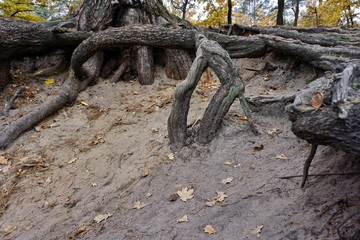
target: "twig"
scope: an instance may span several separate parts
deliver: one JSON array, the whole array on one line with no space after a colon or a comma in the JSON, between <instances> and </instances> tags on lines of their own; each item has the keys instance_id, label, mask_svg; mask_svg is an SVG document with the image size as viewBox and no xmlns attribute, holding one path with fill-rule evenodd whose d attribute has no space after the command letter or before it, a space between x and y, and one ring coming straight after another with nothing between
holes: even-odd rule
<instances>
[{"instance_id":1,"label":"twig","mask_svg":"<svg viewBox=\"0 0 360 240\"><path fill-rule=\"evenodd\" d=\"M317 174L309 174L308 177L311 176L311 177L314 176L331 176L342 175L340 176L345 175L360 175L360 172L353 172L349 173L333 173ZM303 177L303 175L290 175L292 176L288 176L280 177L280 179L289 179L294 178Z\"/></svg>"},{"instance_id":2,"label":"twig","mask_svg":"<svg viewBox=\"0 0 360 240\"><path fill-rule=\"evenodd\" d=\"M4 116L8 116L10 110L14 104L14 103L16 99L22 92L22 87L18 87L15 92L13 96L6 102L4 107L3 114Z\"/></svg>"},{"instance_id":3,"label":"twig","mask_svg":"<svg viewBox=\"0 0 360 240\"><path fill-rule=\"evenodd\" d=\"M303 188L306 182L308 175L309 168L313 159L315 155L317 150L318 144L311 144L311 149L308 157L305 162L303 170L303 177L301 185L301 188Z\"/></svg>"}]
</instances>

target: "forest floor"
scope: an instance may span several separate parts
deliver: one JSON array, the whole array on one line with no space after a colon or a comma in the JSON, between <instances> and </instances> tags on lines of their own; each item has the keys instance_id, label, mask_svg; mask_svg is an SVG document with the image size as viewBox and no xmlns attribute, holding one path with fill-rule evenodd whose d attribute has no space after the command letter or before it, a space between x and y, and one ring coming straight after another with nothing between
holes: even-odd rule
<instances>
[{"instance_id":1,"label":"forest floor","mask_svg":"<svg viewBox=\"0 0 360 240\"><path fill-rule=\"evenodd\" d=\"M224 120L217 137L206 147L195 143L172 155L167 136L167 121L171 108L172 97L179 82L166 78L163 69L159 67L154 85L141 87L136 80L114 84L105 79L80 94L76 103L61 110L18 138L9 148L0 152L0 239L35 239L337 239L360 235L360 176L355 174L315 176L310 176L304 188L300 189L301 177L280 179L285 176L301 175L303 164L310 149L306 142L297 138L291 131L291 123L283 109L287 101L277 101L261 106L252 106L253 115L262 134L257 136L253 134L247 121L243 119L239 101L235 102ZM236 60L241 75L246 85L246 96L268 98L290 96L305 87L307 82L316 78L316 73L312 67L273 55L261 58ZM1 117L0 129L55 93L65 78L65 74L54 77L55 84L46 85L43 80L33 81L22 81L26 88L8 117ZM320 146L310 169L310 174L319 174L360 172L360 160L330 147ZM190 126L201 116L218 84L213 76L211 82L203 82L192 97L188 121ZM245 70L262 68L267 61L275 64L279 69L270 72ZM2 107L7 96L1 96L0 101ZM5 91L10 96L15 86Z\"/></svg>"}]
</instances>

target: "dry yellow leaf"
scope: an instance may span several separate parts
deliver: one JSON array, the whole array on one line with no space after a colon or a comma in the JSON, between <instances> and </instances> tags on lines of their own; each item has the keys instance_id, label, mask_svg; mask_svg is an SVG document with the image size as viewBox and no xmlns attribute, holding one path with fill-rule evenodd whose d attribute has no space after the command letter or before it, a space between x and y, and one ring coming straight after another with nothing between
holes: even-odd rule
<instances>
[{"instance_id":1,"label":"dry yellow leaf","mask_svg":"<svg viewBox=\"0 0 360 240\"><path fill-rule=\"evenodd\" d=\"M94 220L96 223L100 223L102 221L107 219L113 215L110 213L106 213L108 214L100 214L95 217Z\"/></svg>"},{"instance_id":2,"label":"dry yellow leaf","mask_svg":"<svg viewBox=\"0 0 360 240\"><path fill-rule=\"evenodd\" d=\"M231 183L233 181L233 177L229 177L224 179L219 183L226 184Z\"/></svg>"},{"instance_id":3,"label":"dry yellow leaf","mask_svg":"<svg viewBox=\"0 0 360 240\"><path fill-rule=\"evenodd\" d=\"M214 206L216 202L216 200L212 200L214 201L210 201L206 202L206 205L210 207Z\"/></svg>"},{"instance_id":4,"label":"dry yellow leaf","mask_svg":"<svg viewBox=\"0 0 360 240\"><path fill-rule=\"evenodd\" d=\"M55 79L53 78L46 78L48 79L44 80L45 85L50 85L55 83Z\"/></svg>"},{"instance_id":5,"label":"dry yellow leaf","mask_svg":"<svg viewBox=\"0 0 360 240\"><path fill-rule=\"evenodd\" d=\"M187 215L184 215L184 216L176 220L176 223L187 222L188 222L188 218Z\"/></svg>"},{"instance_id":6,"label":"dry yellow leaf","mask_svg":"<svg viewBox=\"0 0 360 240\"><path fill-rule=\"evenodd\" d=\"M203 229L205 233L211 234L215 234L216 232L216 231L213 226L209 225L208 225L203 228Z\"/></svg>"},{"instance_id":7,"label":"dry yellow leaf","mask_svg":"<svg viewBox=\"0 0 360 240\"><path fill-rule=\"evenodd\" d=\"M80 101L81 104L85 106L89 106L89 104L88 103L84 101Z\"/></svg>"},{"instance_id":8,"label":"dry yellow leaf","mask_svg":"<svg viewBox=\"0 0 360 240\"><path fill-rule=\"evenodd\" d=\"M167 155L169 160L173 160L174 158L174 154L172 153L170 153Z\"/></svg>"},{"instance_id":9,"label":"dry yellow leaf","mask_svg":"<svg viewBox=\"0 0 360 240\"><path fill-rule=\"evenodd\" d=\"M312 106L316 109L318 109L323 105L324 101L324 97L323 93L319 92L315 92L317 93L312 97L311 102Z\"/></svg>"},{"instance_id":10,"label":"dry yellow leaf","mask_svg":"<svg viewBox=\"0 0 360 240\"><path fill-rule=\"evenodd\" d=\"M3 156L0 155L0 165L7 165L8 163L8 159Z\"/></svg>"},{"instance_id":11,"label":"dry yellow leaf","mask_svg":"<svg viewBox=\"0 0 360 240\"><path fill-rule=\"evenodd\" d=\"M240 115L239 117L240 121L246 121L249 119L244 115Z\"/></svg>"},{"instance_id":12,"label":"dry yellow leaf","mask_svg":"<svg viewBox=\"0 0 360 240\"><path fill-rule=\"evenodd\" d=\"M15 226L8 226L3 230L5 234L6 235L7 235L15 231L17 227Z\"/></svg>"},{"instance_id":13,"label":"dry yellow leaf","mask_svg":"<svg viewBox=\"0 0 360 240\"><path fill-rule=\"evenodd\" d=\"M217 191L216 194L217 192L217 196L215 197L215 201L219 202L223 202L225 199L225 198L229 197L224 193L226 192L221 192Z\"/></svg>"},{"instance_id":14,"label":"dry yellow leaf","mask_svg":"<svg viewBox=\"0 0 360 240\"><path fill-rule=\"evenodd\" d=\"M154 194L150 192L149 192L147 194L146 192L146 197L150 197Z\"/></svg>"},{"instance_id":15,"label":"dry yellow leaf","mask_svg":"<svg viewBox=\"0 0 360 240\"><path fill-rule=\"evenodd\" d=\"M229 161L227 161L223 163L225 164L223 165L231 165L233 164Z\"/></svg>"},{"instance_id":16,"label":"dry yellow leaf","mask_svg":"<svg viewBox=\"0 0 360 240\"><path fill-rule=\"evenodd\" d=\"M289 160L289 158L283 154L279 154L281 155L277 155L276 158L276 159L285 160L283 161Z\"/></svg>"},{"instance_id":17,"label":"dry yellow leaf","mask_svg":"<svg viewBox=\"0 0 360 240\"><path fill-rule=\"evenodd\" d=\"M260 234L264 226L263 225L259 225L252 230L251 231L250 233L258 237L260 237Z\"/></svg>"},{"instance_id":18,"label":"dry yellow leaf","mask_svg":"<svg viewBox=\"0 0 360 240\"><path fill-rule=\"evenodd\" d=\"M66 163L70 164L76 161L78 158L74 158L70 160Z\"/></svg>"},{"instance_id":19,"label":"dry yellow leaf","mask_svg":"<svg viewBox=\"0 0 360 240\"><path fill-rule=\"evenodd\" d=\"M181 200L185 202L190 199L194 197L194 189L186 187L181 190L182 191L177 191L177 193Z\"/></svg>"},{"instance_id":20,"label":"dry yellow leaf","mask_svg":"<svg viewBox=\"0 0 360 240\"><path fill-rule=\"evenodd\" d=\"M136 201L133 207L133 209L141 209L145 207L146 205L146 204L140 201Z\"/></svg>"}]
</instances>

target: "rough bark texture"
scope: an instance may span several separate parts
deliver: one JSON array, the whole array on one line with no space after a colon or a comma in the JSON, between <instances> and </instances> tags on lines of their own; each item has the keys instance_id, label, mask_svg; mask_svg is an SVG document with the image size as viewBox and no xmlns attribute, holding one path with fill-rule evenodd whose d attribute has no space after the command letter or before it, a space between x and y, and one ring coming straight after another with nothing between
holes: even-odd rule
<instances>
[{"instance_id":1,"label":"rough bark texture","mask_svg":"<svg viewBox=\"0 0 360 240\"><path fill-rule=\"evenodd\" d=\"M37 23L5 18L0 18L0 34L1 38L0 51L0 58L5 58L17 55L30 54L43 53L58 47L72 46L76 46L93 34L90 32L74 31L70 31L69 27L73 27L75 25L66 25L67 22L58 22L43 24L45 23Z\"/></svg>"},{"instance_id":2,"label":"rough bark texture","mask_svg":"<svg viewBox=\"0 0 360 240\"><path fill-rule=\"evenodd\" d=\"M200 143L207 143L211 141L216 134L223 118L236 98L239 98L245 113L250 120L250 115L246 101L243 95L245 90L245 86L239 76L236 67L232 62L228 53L216 42L208 40L204 35L198 35L197 40L198 49L193 63L186 79L176 90L173 102L171 113L168 120L168 132L172 150L177 150L186 145L187 135L187 117L191 96L202 74L209 66L219 78L222 85L211 100L205 112L199 127L197 139Z\"/></svg>"},{"instance_id":3,"label":"rough bark texture","mask_svg":"<svg viewBox=\"0 0 360 240\"><path fill-rule=\"evenodd\" d=\"M278 8L276 21L276 25L284 25L284 20L283 16L284 10L284 0L278 0Z\"/></svg>"},{"instance_id":4,"label":"rough bark texture","mask_svg":"<svg viewBox=\"0 0 360 240\"><path fill-rule=\"evenodd\" d=\"M187 51L179 49L167 49L165 50L166 56L166 66L165 68L166 76L172 79L180 80L186 78L187 74L190 69L192 62L191 56L190 55Z\"/></svg>"},{"instance_id":5,"label":"rough bark texture","mask_svg":"<svg viewBox=\"0 0 360 240\"><path fill-rule=\"evenodd\" d=\"M136 69L138 72L138 80L141 85L149 85L153 84L154 80L154 69L153 52L152 48L145 46L139 46L135 48L136 54Z\"/></svg>"},{"instance_id":6,"label":"rough bark texture","mask_svg":"<svg viewBox=\"0 0 360 240\"><path fill-rule=\"evenodd\" d=\"M345 151L358 155L360 155L360 121L359 117L360 111L360 62L356 64L351 64L342 72L338 74L331 74L327 77L320 78L309 84L308 88L300 92L296 97L293 104L288 105L286 108L290 116L290 120L293 121L292 131L299 137L308 141L314 144L329 145L340 148ZM317 93L322 93L324 97L324 104L320 109L316 109L311 102L314 97Z\"/></svg>"}]
</instances>

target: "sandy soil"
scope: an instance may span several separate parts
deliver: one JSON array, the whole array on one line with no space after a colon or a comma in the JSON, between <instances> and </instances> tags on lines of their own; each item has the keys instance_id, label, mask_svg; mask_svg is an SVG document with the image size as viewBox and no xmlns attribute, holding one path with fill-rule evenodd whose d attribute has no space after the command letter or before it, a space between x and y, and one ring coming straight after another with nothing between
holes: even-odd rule
<instances>
[{"instance_id":1,"label":"sandy soil","mask_svg":"<svg viewBox=\"0 0 360 240\"><path fill-rule=\"evenodd\" d=\"M229 239L360 239L360 202L359 175L310 176L304 189L300 188L301 177L279 179L284 176L301 175L303 163L309 151L309 145L295 136L291 131L291 124L284 112L285 100L252 107L253 115L262 134L257 136L252 133L247 122L240 119L242 113L239 103L235 102L224 120L218 135L210 144L203 146L195 143L171 155L166 125L171 107L172 96L178 82L166 78L163 71L159 68L154 86L141 86L135 81L113 84L104 79L80 94L76 103L63 109L20 137L7 149L0 152L4 162L0 167L0 239ZM237 64L247 87L246 96L278 97L290 96L306 86L306 82L314 78L314 72L311 67L275 56L270 55L263 58L237 60ZM310 174L319 174L360 172L359 159L332 148L324 146L319 148L310 170ZM43 81L24 81L28 87L25 92L17 101L17 108L12 110L9 117L1 117L1 128L53 94L66 76L55 76L55 84L45 85ZM203 84L194 94L188 120L190 124L200 117L217 85L214 77L212 84ZM280 67L273 72L251 71L246 69L260 69L268 61ZM181 191L188 193L186 202L180 199L176 192ZM2 107L5 98L0 98Z\"/></svg>"}]
</instances>

